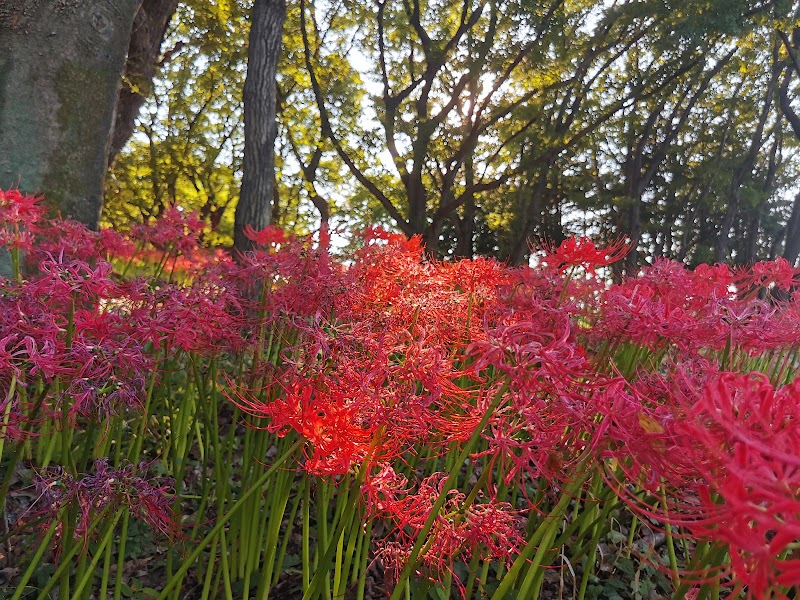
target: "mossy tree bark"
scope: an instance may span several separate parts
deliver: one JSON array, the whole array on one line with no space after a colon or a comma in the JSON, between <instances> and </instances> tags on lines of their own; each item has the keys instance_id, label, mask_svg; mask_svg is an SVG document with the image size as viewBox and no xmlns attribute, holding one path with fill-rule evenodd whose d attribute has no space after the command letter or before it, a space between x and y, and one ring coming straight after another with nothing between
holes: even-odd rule
<instances>
[{"instance_id":1,"label":"mossy tree bark","mask_svg":"<svg viewBox=\"0 0 800 600\"><path fill-rule=\"evenodd\" d=\"M0 5L0 187L18 186L23 191L45 194L49 206L63 215L96 227L102 206L103 188L108 159L110 135L134 17L143 0L4 0Z\"/></svg>"}]
</instances>

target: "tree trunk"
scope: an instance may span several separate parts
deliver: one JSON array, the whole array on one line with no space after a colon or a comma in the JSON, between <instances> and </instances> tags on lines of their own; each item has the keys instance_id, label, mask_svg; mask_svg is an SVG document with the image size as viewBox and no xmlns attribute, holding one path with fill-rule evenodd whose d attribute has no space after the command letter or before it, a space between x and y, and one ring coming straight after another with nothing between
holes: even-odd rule
<instances>
[{"instance_id":1,"label":"tree trunk","mask_svg":"<svg viewBox=\"0 0 800 600\"><path fill-rule=\"evenodd\" d=\"M530 191L521 192L525 194L520 209L515 216L517 222L508 254L505 258L511 264L517 266L527 264L530 253L529 249L530 237L533 233L536 226L544 222L543 214L545 203L545 196L547 189L547 177L548 171L553 165L548 162L539 172ZM544 233L541 226L539 232L543 237Z\"/></svg>"},{"instance_id":2,"label":"tree trunk","mask_svg":"<svg viewBox=\"0 0 800 600\"><path fill-rule=\"evenodd\" d=\"M249 41L247 75L244 88L244 111L245 137L242 184L234 221L234 247L241 251L249 250L253 245L243 232L246 224L259 231L271 223L274 180L274 145L277 132L276 111L276 74L281 49L283 24L286 13L285 0L255 0L252 11Z\"/></svg>"},{"instance_id":3,"label":"tree trunk","mask_svg":"<svg viewBox=\"0 0 800 600\"><path fill-rule=\"evenodd\" d=\"M785 231L785 243L784 250L782 255L790 264L795 265L800 254L800 192L795 197L790 218L787 223Z\"/></svg>"},{"instance_id":4,"label":"tree trunk","mask_svg":"<svg viewBox=\"0 0 800 600\"><path fill-rule=\"evenodd\" d=\"M112 124L134 16L142 0L3 0L0 5L0 186L18 185L21 190L45 194L49 207L96 228L100 215Z\"/></svg>"},{"instance_id":5,"label":"tree trunk","mask_svg":"<svg viewBox=\"0 0 800 600\"><path fill-rule=\"evenodd\" d=\"M170 21L178 6L178 0L143 0L134 20L128 50L123 83L120 89L114 126L111 140L108 163L112 165L116 156L130 139L135 127L135 121L145 101L151 92L163 41ZM180 49L175 48L170 55Z\"/></svg>"}]
</instances>

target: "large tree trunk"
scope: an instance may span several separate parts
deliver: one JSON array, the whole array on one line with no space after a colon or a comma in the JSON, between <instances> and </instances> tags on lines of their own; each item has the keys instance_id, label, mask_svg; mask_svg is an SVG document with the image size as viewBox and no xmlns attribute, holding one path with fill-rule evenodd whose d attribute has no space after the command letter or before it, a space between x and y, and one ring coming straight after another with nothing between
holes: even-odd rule
<instances>
[{"instance_id":1,"label":"large tree trunk","mask_svg":"<svg viewBox=\"0 0 800 600\"><path fill-rule=\"evenodd\" d=\"M108 163L112 165L116 156L132 136L135 126L135 121L146 99L152 91L153 81L159 62L162 44L169 24L178 6L178 0L143 0L134 20L127 55L123 83L119 93L116 116L111 139ZM180 48L174 48L169 53L170 55Z\"/></svg>"},{"instance_id":2,"label":"large tree trunk","mask_svg":"<svg viewBox=\"0 0 800 600\"><path fill-rule=\"evenodd\" d=\"M234 247L243 251L251 248L252 244L242 231L247 224L258 230L270 225L274 182L274 145L277 131L276 114L276 74L281 49L283 24L286 13L285 0L255 0L252 11L248 55L248 65L243 97L244 107L245 140L241 191L235 214L234 231Z\"/></svg>"},{"instance_id":3,"label":"large tree trunk","mask_svg":"<svg viewBox=\"0 0 800 600\"><path fill-rule=\"evenodd\" d=\"M104 178L108 161L109 139L134 16L142 0L1 0L0 5L0 186L18 185L22 191L44 193L51 207L64 215L96 228L102 206Z\"/></svg>"}]
</instances>

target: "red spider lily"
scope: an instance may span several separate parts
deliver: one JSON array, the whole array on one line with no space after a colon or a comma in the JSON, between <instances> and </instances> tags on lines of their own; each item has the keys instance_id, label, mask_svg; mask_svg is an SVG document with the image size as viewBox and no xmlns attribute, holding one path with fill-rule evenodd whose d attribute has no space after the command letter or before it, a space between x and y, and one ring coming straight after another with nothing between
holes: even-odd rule
<instances>
[{"instance_id":1,"label":"red spider lily","mask_svg":"<svg viewBox=\"0 0 800 600\"><path fill-rule=\"evenodd\" d=\"M20 411L17 395L9 396L9 390L0 385L0 440L20 441L26 438L29 434L23 429L23 424L28 421Z\"/></svg>"},{"instance_id":2,"label":"red spider lily","mask_svg":"<svg viewBox=\"0 0 800 600\"><path fill-rule=\"evenodd\" d=\"M612 339L629 341L656 350L673 344L688 355L695 355L705 348L720 350L740 326L732 323L728 317L731 311L738 311L742 305L729 289L730 275L726 268L699 269L694 272L686 270L682 264L659 258L653 266L643 269L637 277L629 278L622 284L612 286L604 295L602 310L591 333L593 339Z\"/></svg>"},{"instance_id":3,"label":"red spider lily","mask_svg":"<svg viewBox=\"0 0 800 600\"><path fill-rule=\"evenodd\" d=\"M453 568L455 560L469 562L475 552L482 552L481 556L490 560L511 560L524 545L524 519L509 504L492 500L465 505L466 496L456 490L451 490L430 532L419 559L426 574L432 581L441 581L445 574L453 574L456 585L462 586ZM395 524L395 528L379 545L379 553L390 585L394 585L407 560L418 533L427 521L436 499L442 494L444 481L448 476L444 473L435 473L421 481L416 491L401 490L393 477L379 477L370 483L383 493L380 514ZM380 490L382 484L388 484L386 491Z\"/></svg>"},{"instance_id":4,"label":"red spider lily","mask_svg":"<svg viewBox=\"0 0 800 600\"><path fill-rule=\"evenodd\" d=\"M265 247L275 247L286 242L288 238L281 229L275 226L270 225L259 231L254 230L250 225L245 225L243 233L246 237L260 246Z\"/></svg>"},{"instance_id":5,"label":"red spider lily","mask_svg":"<svg viewBox=\"0 0 800 600\"><path fill-rule=\"evenodd\" d=\"M178 285L165 285L154 289L143 287L137 290L131 302L128 319L131 329L130 334L143 344L149 341L158 346L164 346L171 351L179 350L205 355L228 351L235 352L245 344L241 336L241 321L242 309L238 299L231 291L223 288L204 288L198 285L186 288Z\"/></svg>"},{"instance_id":6,"label":"red spider lily","mask_svg":"<svg viewBox=\"0 0 800 600\"><path fill-rule=\"evenodd\" d=\"M5 246L8 250L22 249L27 250L33 247L34 235L38 224L45 212L43 207L39 205L41 198L30 195L23 195L18 190L12 189L6 191L0 190L0 247Z\"/></svg>"},{"instance_id":7,"label":"red spider lily","mask_svg":"<svg viewBox=\"0 0 800 600\"><path fill-rule=\"evenodd\" d=\"M62 396L69 399L71 422L78 415L103 417L141 408L145 399L147 377L153 366L153 360L145 355L142 347L134 339L126 338L119 341L107 339L100 341L90 340L81 336L74 340L69 350L63 353L61 364L56 367L57 372L66 383Z\"/></svg>"},{"instance_id":8,"label":"red spider lily","mask_svg":"<svg viewBox=\"0 0 800 600\"><path fill-rule=\"evenodd\" d=\"M148 465L142 462L138 467L128 464L112 469L108 458L94 461L94 472L75 479L61 467L51 467L38 474L34 481L37 497L34 503L23 517L30 519L41 517L55 518L64 507L71 506L77 510L77 521L75 525L75 536L85 537L93 521L107 509L128 508L133 517L143 520L166 537L172 538L180 535L180 526L174 520L171 508L172 480L165 478L145 479L144 474Z\"/></svg>"},{"instance_id":9,"label":"red spider lily","mask_svg":"<svg viewBox=\"0 0 800 600\"><path fill-rule=\"evenodd\" d=\"M687 379L688 372L684 371L655 385L644 386L628 410L615 409L612 419L620 426L608 428L607 435L612 442L609 448L617 458L616 467L626 472L623 481L609 481L625 501L642 515L683 528L695 538L717 540L728 546L734 579L739 587L747 586L749 597L762 598L776 585L794 585L800 583L799 562L791 557L782 558L784 551L800 537L800 381L776 391L762 375L708 374L696 379ZM626 481L636 481L659 498L659 489L669 489L667 504L656 509L627 493Z\"/></svg>"},{"instance_id":10,"label":"red spider lily","mask_svg":"<svg viewBox=\"0 0 800 600\"><path fill-rule=\"evenodd\" d=\"M773 285L779 289L787 291L800 283L800 270L794 268L784 257L779 257L775 260L758 262L754 264L748 269L743 269L737 272L739 276L737 283L742 288L754 287L759 288L766 288Z\"/></svg>"},{"instance_id":11,"label":"red spider lily","mask_svg":"<svg viewBox=\"0 0 800 600\"><path fill-rule=\"evenodd\" d=\"M337 390L316 390L311 386L299 383L287 387L285 399L277 399L266 404L252 398L250 394L240 389L232 400L247 414L272 419L266 428L283 436L290 430L294 430L308 442L304 467L310 473L329 476L345 474L368 455L376 430L363 416L360 404Z\"/></svg>"},{"instance_id":12,"label":"red spider lily","mask_svg":"<svg viewBox=\"0 0 800 600\"><path fill-rule=\"evenodd\" d=\"M75 221L63 219L53 219L46 222L45 226L38 228L36 246L30 256L31 260L40 261L52 256L63 256L67 259L91 262L99 258L130 258L134 250L133 244L119 233L110 229L103 229L98 232L90 230L86 225Z\"/></svg>"},{"instance_id":13,"label":"red spider lily","mask_svg":"<svg viewBox=\"0 0 800 600\"><path fill-rule=\"evenodd\" d=\"M43 206L39 204L42 199L40 196L24 195L15 189L10 189L5 191L0 190L0 223L7 225L16 225L26 227L34 226L43 216L45 211Z\"/></svg>"},{"instance_id":14,"label":"red spider lily","mask_svg":"<svg viewBox=\"0 0 800 600\"><path fill-rule=\"evenodd\" d=\"M40 276L30 281L27 286L27 291L37 296L42 296L52 300L67 303L75 301L94 301L102 297L114 296L118 288L111 278L113 267L105 261L98 261L94 267L83 261L75 260L66 260L62 254L55 258L51 255L40 263L39 268Z\"/></svg>"},{"instance_id":15,"label":"red spider lily","mask_svg":"<svg viewBox=\"0 0 800 600\"><path fill-rule=\"evenodd\" d=\"M388 246L393 247L405 253L421 255L423 248L422 237L419 235L414 235L409 238L404 235L390 232L380 227L368 227L362 235L367 246L371 246L377 241L383 241L387 242Z\"/></svg>"},{"instance_id":16,"label":"red spider lily","mask_svg":"<svg viewBox=\"0 0 800 600\"><path fill-rule=\"evenodd\" d=\"M578 238L573 235L566 239L556 248L551 245L544 244L545 255L541 261L564 272L573 267L581 266L588 272L594 274L596 268L610 265L622 259L630 250L631 246L625 238L618 238L614 240L605 248L599 248L589 239L582 236Z\"/></svg>"},{"instance_id":17,"label":"red spider lily","mask_svg":"<svg viewBox=\"0 0 800 600\"><path fill-rule=\"evenodd\" d=\"M254 284L260 286L254 292L258 295L268 291L264 305L259 308L274 320L286 318L314 318L318 315L329 315L350 289L350 277L342 267L333 261L322 235L320 242L315 244L313 239L309 237L288 239L277 251L256 250L245 254L240 260L242 268L232 275L243 289L251 288Z\"/></svg>"},{"instance_id":18,"label":"red spider lily","mask_svg":"<svg viewBox=\"0 0 800 600\"><path fill-rule=\"evenodd\" d=\"M408 480L404 475L396 473L389 463L380 464L377 474L370 471L361 487L361 494L364 499L368 513L374 515L383 515L385 511L389 511L395 506L399 499L409 493Z\"/></svg>"},{"instance_id":19,"label":"red spider lily","mask_svg":"<svg viewBox=\"0 0 800 600\"><path fill-rule=\"evenodd\" d=\"M177 207L169 207L159 218L149 225L139 225L131 229L132 238L150 243L157 249L163 252L174 252L185 253L191 251L199 245L199 237L206 226L196 211L185 211Z\"/></svg>"}]
</instances>

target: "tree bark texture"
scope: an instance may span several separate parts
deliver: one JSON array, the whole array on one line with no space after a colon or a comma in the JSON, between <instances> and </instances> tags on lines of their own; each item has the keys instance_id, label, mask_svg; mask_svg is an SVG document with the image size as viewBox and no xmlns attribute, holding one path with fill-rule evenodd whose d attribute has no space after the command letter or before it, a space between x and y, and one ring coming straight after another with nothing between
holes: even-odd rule
<instances>
[{"instance_id":1,"label":"tree bark texture","mask_svg":"<svg viewBox=\"0 0 800 600\"><path fill-rule=\"evenodd\" d=\"M142 0L3 0L0 5L0 187L18 186L22 191L45 194L48 205L63 215L96 227L100 215L112 124L134 16Z\"/></svg>"},{"instance_id":2,"label":"tree bark texture","mask_svg":"<svg viewBox=\"0 0 800 600\"><path fill-rule=\"evenodd\" d=\"M800 256L800 192L795 197L792 207L791 215L787 223L785 233L785 244L782 256L792 265L796 265L797 261Z\"/></svg>"},{"instance_id":3,"label":"tree bark texture","mask_svg":"<svg viewBox=\"0 0 800 600\"><path fill-rule=\"evenodd\" d=\"M241 251L249 250L252 244L243 233L246 224L259 231L271 223L274 180L274 145L277 131L276 112L276 74L281 49L283 24L286 13L285 0L255 0L252 10L249 40L247 74L243 93L244 105L244 124L245 136L242 184L234 222L234 247Z\"/></svg>"},{"instance_id":4,"label":"tree bark texture","mask_svg":"<svg viewBox=\"0 0 800 600\"><path fill-rule=\"evenodd\" d=\"M159 62L162 44L169 24L178 6L178 0L143 0L134 18L127 55L123 80L120 89L108 160L109 165L113 164L114 159L132 136L135 126L135 121L145 101L152 91L153 81ZM180 49L173 48L169 55Z\"/></svg>"}]
</instances>

